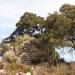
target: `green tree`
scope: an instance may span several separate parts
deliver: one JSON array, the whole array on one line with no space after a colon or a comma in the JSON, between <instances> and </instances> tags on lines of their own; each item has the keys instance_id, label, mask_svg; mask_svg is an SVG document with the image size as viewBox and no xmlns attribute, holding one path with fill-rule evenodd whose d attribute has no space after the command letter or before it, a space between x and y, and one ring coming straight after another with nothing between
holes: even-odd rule
<instances>
[{"instance_id":1,"label":"green tree","mask_svg":"<svg viewBox=\"0 0 75 75\"><path fill-rule=\"evenodd\" d=\"M70 19L65 17L64 15L56 13L52 13L54 14L51 14L47 17L45 27L45 32L43 36L44 40L46 40L47 43L47 41L51 43L55 46L56 46L59 45L57 46L64 44L62 43L68 39L64 37L67 37L69 35L68 30L70 29L71 25L71 20Z\"/></svg>"},{"instance_id":2,"label":"green tree","mask_svg":"<svg viewBox=\"0 0 75 75\"><path fill-rule=\"evenodd\" d=\"M31 13L28 12L24 13L24 14L20 19L18 23L15 25L18 27L22 27L20 26L26 27L30 27L39 25L43 25L44 23L44 18L41 17L36 15L36 14Z\"/></svg>"},{"instance_id":3,"label":"green tree","mask_svg":"<svg viewBox=\"0 0 75 75\"><path fill-rule=\"evenodd\" d=\"M37 14L26 12L25 12L23 16L20 18L19 22L17 22L16 26L20 33L23 34L21 33L26 33L32 35L33 35L34 32L35 34L36 29L38 32L39 30L41 34L42 30L42 28L44 24L44 18L36 15Z\"/></svg>"},{"instance_id":4,"label":"green tree","mask_svg":"<svg viewBox=\"0 0 75 75\"><path fill-rule=\"evenodd\" d=\"M66 46L73 47L75 48L75 6L73 5L67 4L63 4L65 5L62 5L59 11L59 13L57 12L55 12L51 14L50 13L46 19L45 21L44 18L36 15L37 14L27 12L25 13L24 14L20 19L18 23L17 21L16 28L17 26L16 32L20 34L18 35L22 34L24 35L26 33L30 35L32 35L37 31L39 31L39 34L37 34L38 37L40 33L40 35L39 40L37 37L37 39L40 44L39 43L40 48L42 48L45 52L46 53L44 57L49 61L51 62L57 60L59 56L55 51L55 48L62 47ZM15 33L14 31L13 35ZM22 41L17 41L20 42Z\"/></svg>"},{"instance_id":5,"label":"green tree","mask_svg":"<svg viewBox=\"0 0 75 75\"><path fill-rule=\"evenodd\" d=\"M68 18L73 19L71 20L75 20L75 5L65 4L61 6L60 11L62 13Z\"/></svg>"},{"instance_id":6,"label":"green tree","mask_svg":"<svg viewBox=\"0 0 75 75\"><path fill-rule=\"evenodd\" d=\"M71 20L72 20L71 25L71 26L68 30L69 34L69 38L70 38L74 44L75 39L75 5L65 4L61 6L60 11L63 15Z\"/></svg>"},{"instance_id":7,"label":"green tree","mask_svg":"<svg viewBox=\"0 0 75 75\"><path fill-rule=\"evenodd\" d=\"M74 48L75 46L75 44L74 44L75 40L75 16L74 18L75 14L74 16L75 12L74 14L75 8L75 6L69 5L65 5L67 4L63 5L60 9L60 13L54 12L56 13L50 14L49 14L45 22L45 26L44 24L45 30L43 34L42 33L41 41L44 43L42 44L44 49L46 50L47 56L48 57L49 56L50 58L48 59L52 61L54 60L54 59L52 55L53 55L53 52L55 52L55 48L67 46L70 47L74 45ZM50 56L48 55L51 55L51 58ZM72 43L69 43L70 42Z\"/></svg>"}]
</instances>

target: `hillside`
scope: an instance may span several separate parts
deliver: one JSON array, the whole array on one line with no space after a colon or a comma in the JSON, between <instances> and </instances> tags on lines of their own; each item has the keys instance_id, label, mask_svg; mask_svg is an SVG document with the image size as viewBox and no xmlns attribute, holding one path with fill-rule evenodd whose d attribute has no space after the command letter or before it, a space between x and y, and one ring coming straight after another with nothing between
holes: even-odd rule
<instances>
[{"instance_id":1,"label":"hillside","mask_svg":"<svg viewBox=\"0 0 75 75\"><path fill-rule=\"evenodd\" d=\"M75 48L75 16L75 6L73 5L66 4L62 5L59 11L59 12L60 13L56 12L49 14L47 18L45 20L44 18L33 13L27 12L24 13L23 16L21 16L19 21L16 24L16 30L8 37L4 39L0 45L0 54L1 58L0 63L0 73L6 73L4 74L0 74L1 75L16 75L18 72L18 75L25 75L25 73L30 73L32 75L75 75L75 67L74 69L75 63L67 62L63 60L65 59L60 59L60 56L57 51L56 53L55 47L56 48L70 47Z\"/></svg>"}]
</instances>

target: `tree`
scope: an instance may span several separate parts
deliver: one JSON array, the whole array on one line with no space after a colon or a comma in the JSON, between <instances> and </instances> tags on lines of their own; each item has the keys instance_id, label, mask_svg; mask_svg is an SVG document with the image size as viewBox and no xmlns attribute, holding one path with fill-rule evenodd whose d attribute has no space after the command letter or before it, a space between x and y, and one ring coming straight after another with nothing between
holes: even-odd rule
<instances>
[{"instance_id":1,"label":"tree","mask_svg":"<svg viewBox=\"0 0 75 75\"><path fill-rule=\"evenodd\" d=\"M50 13L46 19L45 21L44 18L36 15L37 14L27 12L25 13L24 14L20 19L19 22L18 21L16 25L17 29L15 31L11 36L13 39L15 34L19 36L20 35L28 34L28 35L36 37L35 36L35 35L39 36L40 33L40 38L38 38L40 39L36 38L40 44L39 43L40 49L41 47L43 51L44 50L46 54L45 54L44 58L45 56L47 60L52 61L56 60L58 59L58 55L55 51L55 48L67 46L70 47L74 47L75 49L75 6L73 5L66 4L62 5L59 11L59 13L57 12L55 12L51 14Z\"/></svg>"},{"instance_id":2,"label":"tree","mask_svg":"<svg viewBox=\"0 0 75 75\"><path fill-rule=\"evenodd\" d=\"M46 39L46 43L47 41L51 43L55 46L56 46L59 45L57 46L64 44L62 43L68 39L64 37L67 37L69 35L68 30L70 29L71 25L71 20L70 19L65 17L64 15L56 13L52 13L54 14L51 14L47 17L45 27L45 32L43 37L45 41Z\"/></svg>"},{"instance_id":3,"label":"tree","mask_svg":"<svg viewBox=\"0 0 75 75\"><path fill-rule=\"evenodd\" d=\"M73 5L67 4L65 4L61 6L60 11L62 13L68 18L73 19L71 20L75 20L75 6Z\"/></svg>"},{"instance_id":4,"label":"tree","mask_svg":"<svg viewBox=\"0 0 75 75\"><path fill-rule=\"evenodd\" d=\"M26 12L21 18L19 22L16 24L16 25L18 29L19 27L20 31L26 29L26 32L30 35L32 35L36 30L40 31L39 34L37 34L38 37L40 33L42 38L42 36L43 32L42 34L43 28L44 30L47 26L45 28L45 23L44 25L45 21L44 18L41 17L36 15L36 14ZM52 43L46 43L46 45L43 39L40 43L42 43L40 46L43 50L44 49L45 53L46 53L44 57L48 60L45 60L51 62L53 60L54 60L55 57L55 61L58 57L58 56L56 52L54 54L54 49L52 45L50 44ZM21 28L22 28L22 29L21 30ZM45 33L45 35L46 35L46 34ZM41 41L41 38L40 39ZM39 41L39 40L38 39L38 41ZM48 41L47 40L47 42L48 42ZM51 45L51 46L50 47L50 45ZM48 49L47 50L47 48L48 48ZM54 55L56 56L53 56ZM43 47L44 47L44 48L43 48Z\"/></svg>"},{"instance_id":5,"label":"tree","mask_svg":"<svg viewBox=\"0 0 75 75\"><path fill-rule=\"evenodd\" d=\"M69 34L69 37L68 37L74 44L75 38L75 5L65 4L61 6L60 11L63 15L71 20L72 20L71 25L71 26L68 30Z\"/></svg>"},{"instance_id":6,"label":"tree","mask_svg":"<svg viewBox=\"0 0 75 75\"><path fill-rule=\"evenodd\" d=\"M42 26L43 28L44 22L44 18L41 17L36 15L36 14L31 13L27 12L20 18L19 22L17 22L16 26L18 29L18 31L19 29L21 33L27 33L31 35L34 35L32 34L36 32L34 31L39 31L41 33L42 28L41 30Z\"/></svg>"},{"instance_id":7,"label":"tree","mask_svg":"<svg viewBox=\"0 0 75 75\"><path fill-rule=\"evenodd\" d=\"M49 15L46 20L45 23L45 27L44 25L45 29L45 30L43 34L42 33L41 41L44 43L42 44L47 53L47 58L48 56L48 55L52 55L53 53L54 51L55 53L55 48L67 46L70 47L75 47L75 42L74 44L75 40L75 16L74 18L75 14L74 11L75 13L75 6L69 5L65 5L67 4L63 5L60 9L60 13L54 12L56 13L50 14ZM52 56L48 59L52 59L53 56ZM72 43L69 43L70 42Z\"/></svg>"}]
</instances>

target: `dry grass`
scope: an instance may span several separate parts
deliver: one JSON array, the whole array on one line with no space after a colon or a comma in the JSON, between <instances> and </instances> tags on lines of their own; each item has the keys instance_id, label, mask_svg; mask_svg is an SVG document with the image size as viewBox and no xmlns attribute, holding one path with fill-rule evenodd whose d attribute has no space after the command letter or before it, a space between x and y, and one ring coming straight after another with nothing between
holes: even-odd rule
<instances>
[{"instance_id":1,"label":"dry grass","mask_svg":"<svg viewBox=\"0 0 75 75\"><path fill-rule=\"evenodd\" d=\"M24 35L22 36L17 36L15 40L16 45L18 46L22 44L23 42L23 44L30 43L30 41L34 40L36 38L32 37L28 36L30 35Z\"/></svg>"},{"instance_id":2,"label":"dry grass","mask_svg":"<svg viewBox=\"0 0 75 75\"><path fill-rule=\"evenodd\" d=\"M30 66L27 67L27 66L23 64L11 63L6 63L5 62L4 67L3 69L9 73L11 75L17 75L15 74L21 72L24 73L31 72L29 73L33 74L32 67Z\"/></svg>"},{"instance_id":3,"label":"dry grass","mask_svg":"<svg viewBox=\"0 0 75 75\"><path fill-rule=\"evenodd\" d=\"M7 62L12 62L10 63L16 62L17 58L17 57L14 52L15 51L10 50L6 52L5 52L3 57L5 58L3 59Z\"/></svg>"},{"instance_id":4,"label":"dry grass","mask_svg":"<svg viewBox=\"0 0 75 75\"><path fill-rule=\"evenodd\" d=\"M34 65L32 69L32 66L28 65L30 66L27 65L14 63L6 63L4 66L4 70L5 70L11 74L12 75L14 75L18 72L23 72L24 73L29 72L33 74L31 75L75 75L75 64L72 64L68 66L69 65L63 64L58 64L57 66L53 66L50 68L45 67L36 65L35 67Z\"/></svg>"},{"instance_id":5,"label":"dry grass","mask_svg":"<svg viewBox=\"0 0 75 75\"><path fill-rule=\"evenodd\" d=\"M56 67L52 66L51 69L51 75L70 75L70 70L68 66L64 64L60 64L62 65L57 65Z\"/></svg>"},{"instance_id":6,"label":"dry grass","mask_svg":"<svg viewBox=\"0 0 75 75\"><path fill-rule=\"evenodd\" d=\"M37 66L36 69L35 67L33 72L34 74L35 75L75 75L75 64L68 65L64 64L59 64L57 66L53 66L50 68L43 67L41 66Z\"/></svg>"}]
</instances>

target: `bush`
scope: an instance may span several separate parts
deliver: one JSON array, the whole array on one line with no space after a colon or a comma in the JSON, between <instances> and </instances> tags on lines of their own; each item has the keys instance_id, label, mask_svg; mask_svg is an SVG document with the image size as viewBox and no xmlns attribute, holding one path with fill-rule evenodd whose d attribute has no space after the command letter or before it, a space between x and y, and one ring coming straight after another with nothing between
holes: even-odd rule
<instances>
[{"instance_id":1,"label":"bush","mask_svg":"<svg viewBox=\"0 0 75 75\"><path fill-rule=\"evenodd\" d=\"M33 73L32 68L33 67L29 66L25 68L25 73L30 72L32 75Z\"/></svg>"},{"instance_id":2,"label":"bush","mask_svg":"<svg viewBox=\"0 0 75 75\"><path fill-rule=\"evenodd\" d=\"M26 66L23 64L11 63L7 63L4 65L4 69L12 75L16 75L17 71L19 73L20 72L25 73L30 72L32 75L33 72L31 66Z\"/></svg>"},{"instance_id":3,"label":"bush","mask_svg":"<svg viewBox=\"0 0 75 75\"><path fill-rule=\"evenodd\" d=\"M15 51L9 50L11 51L6 51L8 52L4 53L4 59L5 61L10 63L15 62L16 62L17 58L17 57L14 52Z\"/></svg>"},{"instance_id":4,"label":"bush","mask_svg":"<svg viewBox=\"0 0 75 75\"><path fill-rule=\"evenodd\" d=\"M3 69L3 62L0 62L0 69Z\"/></svg>"}]
</instances>

